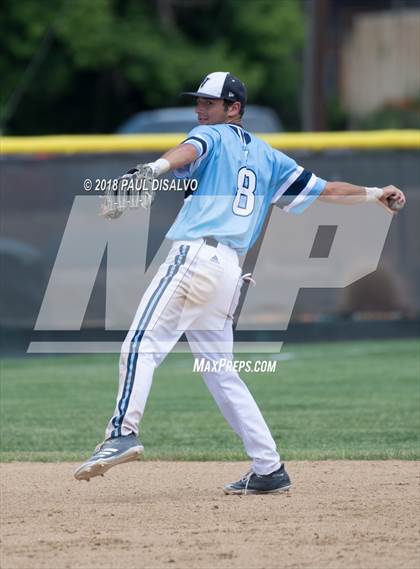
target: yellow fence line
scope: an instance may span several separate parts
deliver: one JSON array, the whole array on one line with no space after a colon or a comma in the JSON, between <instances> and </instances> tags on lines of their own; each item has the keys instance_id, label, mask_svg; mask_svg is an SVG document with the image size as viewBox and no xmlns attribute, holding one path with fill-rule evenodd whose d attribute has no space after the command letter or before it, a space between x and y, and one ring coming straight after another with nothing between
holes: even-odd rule
<instances>
[{"instance_id":1,"label":"yellow fence line","mask_svg":"<svg viewBox=\"0 0 420 569\"><path fill-rule=\"evenodd\" d=\"M0 150L2 154L36 154L97 153L150 152L162 152L179 143L185 138L185 134L142 134L140 135L73 135L18 137L0 137ZM316 151L339 149L420 149L420 130L382 130L375 131L324 132L306 133L262 134L261 138L274 147L283 150L302 149Z\"/></svg>"}]
</instances>

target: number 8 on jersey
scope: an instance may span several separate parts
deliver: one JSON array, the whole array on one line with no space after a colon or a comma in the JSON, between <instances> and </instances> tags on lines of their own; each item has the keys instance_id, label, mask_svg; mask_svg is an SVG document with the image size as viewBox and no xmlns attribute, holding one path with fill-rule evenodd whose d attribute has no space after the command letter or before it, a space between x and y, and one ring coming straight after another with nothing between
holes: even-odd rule
<instances>
[{"instance_id":1,"label":"number 8 on jersey","mask_svg":"<svg viewBox=\"0 0 420 569\"><path fill-rule=\"evenodd\" d=\"M247 216L251 214L254 208L255 201L256 179L255 172L245 167L243 167L238 171L237 182L237 192L234 199L232 208L234 214L241 216Z\"/></svg>"}]
</instances>

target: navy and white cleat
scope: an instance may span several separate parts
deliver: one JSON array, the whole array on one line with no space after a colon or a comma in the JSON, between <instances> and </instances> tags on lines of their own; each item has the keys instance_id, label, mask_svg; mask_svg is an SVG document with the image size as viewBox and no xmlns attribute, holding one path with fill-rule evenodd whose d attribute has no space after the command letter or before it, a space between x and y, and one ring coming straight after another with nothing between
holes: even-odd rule
<instances>
[{"instance_id":1,"label":"navy and white cleat","mask_svg":"<svg viewBox=\"0 0 420 569\"><path fill-rule=\"evenodd\" d=\"M96 476L103 475L112 467L124 463L137 460L144 453L144 448L139 442L134 434L117 437L109 439L97 446L93 456L75 470L74 477L78 480L88 480Z\"/></svg>"},{"instance_id":2,"label":"navy and white cleat","mask_svg":"<svg viewBox=\"0 0 420 569\"><path fill-rule=\"evenodd\" d=\"M267 475L258 475L251 470L239 481L229 484L224 487L224 492L227 494L261 494L278 493L286 491L291 487L291 482L283 463L279 469Z\"/></svg>"}]
</instances>

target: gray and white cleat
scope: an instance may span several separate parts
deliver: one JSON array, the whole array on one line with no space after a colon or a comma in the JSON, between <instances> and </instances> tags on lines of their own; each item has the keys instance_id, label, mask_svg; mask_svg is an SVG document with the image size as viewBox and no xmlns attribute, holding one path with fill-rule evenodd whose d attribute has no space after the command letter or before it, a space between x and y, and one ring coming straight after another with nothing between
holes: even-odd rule
<instances>
[{"instance_id":1,"label":"gray and white cleat","mask_svg":"<svg viewBox=\"0 0 420 569\"><path fill-rule=\"evenodd\" d=\"M117 437L109 439L97 446L93 455L84 463L78 467L74 473L74 477L78 480L88 480L96 476L102 475L112 467L124 463L137 460L144 453L144 448L139 442L134 434Z\"/></svg>"}]
</instances>

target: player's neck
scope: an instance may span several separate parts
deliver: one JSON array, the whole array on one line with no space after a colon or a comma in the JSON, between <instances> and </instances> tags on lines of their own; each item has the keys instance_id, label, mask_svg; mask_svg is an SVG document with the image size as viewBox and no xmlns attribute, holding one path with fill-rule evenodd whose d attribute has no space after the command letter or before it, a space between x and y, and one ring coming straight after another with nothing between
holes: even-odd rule
<instances>
[{"instance_id":1,"label":"player's neck","mask_svg":"<svg viewBox=\"0 0 420 569\"><path fill-rule=\"evenodd\" d=\"M241 122L241 117L237 117L239 118L235 118L228 121L227 122L226 124L231 124L239 126L242 128L243 128L243 126Z\"/></svg>"}]
</instances>

